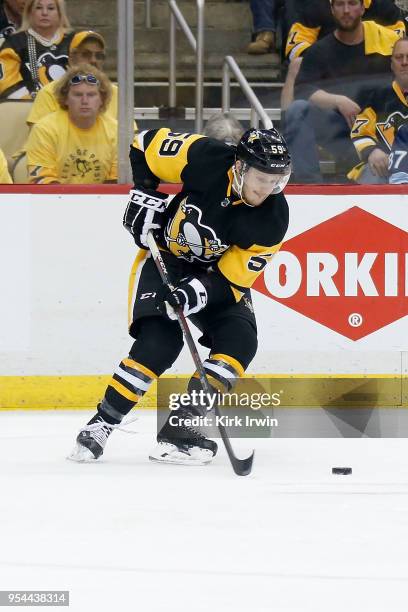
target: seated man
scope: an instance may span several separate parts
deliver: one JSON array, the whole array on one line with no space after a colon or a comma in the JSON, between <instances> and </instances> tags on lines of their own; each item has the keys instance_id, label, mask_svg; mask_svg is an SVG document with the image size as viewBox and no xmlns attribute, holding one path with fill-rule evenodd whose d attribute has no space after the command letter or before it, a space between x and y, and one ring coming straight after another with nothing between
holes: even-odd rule
<instances>
[{"instance_id":1,"label":"seated man","mask_svg":"<svg viewBox=\"0 0 408 612\"><path fill-rule=\"evenodd\" d=\"M26 147L30 183L45 184L55 183L80 184L116 182L117 178L117 121L105 113L111 97L111 85L109 80L103 73L89 65L83 64L69 70L60 81L57 96L60 107L58 111L47 116L34 126L29 136Z\"/></svg>"},{"instance_id":2,"label":"seated man","mask_svg":"<svg viewBox=\"0 0 408 612\"><path fill-rule=\"evenodd\" d=\"M404 38L397 41L394 46L391 61L391 68L395 78L393 82L368 91L362 91L358 100L363 109L357 116L351 131L351 137L361 161L348 175L350 179L363 184L379 184L388 183L389 167L389 155L398 127L408 121L408 103L406 97L408 89L408 39ZM394 164L398 162L395 158Z\"/></svg>"},{"instance_id":3,"label":"seated man","mask_svg":"<svg viewBox=\"0 0 408 612\"><path fill-rule=\"evenodd\" d=\"M70 67L83 63L86 63L102 71L105 57L105 41L100 33L89 30L76 33L70 44L68 61ZM59 84L59 79L44 86L38 93L27 119L28 125L32 125L48 114L57 110L59 106L56 96L56 91ZM106 113L117 120L118 116L118 89L116 85L112 83L112 97L108 107Z\"/></svg>"},{"instance_id":4,"label":"seated man","mask_svg":"<svg viewBox=\"0 0 408 612\"><path fill-rule=\"evenodd\" d=\"M13 182L11 178L8 170L7 161L5 156L2 150L0 148L0 184L10 184Z\"/></svg>"},{"instance_id":5,"label":"seated man","mask_svg":"<svg viewBox=\"0 0 408 612\"><path fill-rule=\"evenodd\" d=\"M399 37L396 33L371 21L362 21L364 10L363 0L332 0L331 6L333 15L337 25L336 30L313 45L303 59L296 81L295 93L298 99L287 108L285 116L285 134L292 157L295 177L298 182L312 183L321 182L317 144L328 150L341 163L347 163L347 170L358 160L350 140L350 128L361 109L355 100L363 81L375 88L389 73L389 58L394 44Z\"/></svg>"},{"instance_id":6,"label":"seated man","mask_svg":"<svg viewBox=\"0 0 408 612\"><path fill-rule=\"evenodd\" d=\"M288 35L285 52L286 56L291 60L304 54L314 43L335 30L336 22L330 9L329 0L292 0L294 4L294 9L297 14L297 19L292 25ZM395 4L394 0L364 0L363 4L365 9L363 19L370 20L394 30L399 35L405 34L406 28L404 11Z\"/></svg>"},{"instance_id":7,"label":"seated man","mask_svg":"<svg viewBox=\"0 0 408 612\"><path fill-rule=\"evenodd\" d=\"M303 58L314 43L335 30L337 24L330 7L331 0L287 0L287 5L291 6L296 17L292 24L288 34L285 52L286 56L290 61L281 98L281 106L284 111L294 99L294 87L296 76ZM406 29L405 12L395 4L394 0L363 0L364 13L362 17L363 21L373 21L394 31L400 36L404 35ZM358 4L360 0L346 0L351 5Z\"/></svg>"}]
</instances>

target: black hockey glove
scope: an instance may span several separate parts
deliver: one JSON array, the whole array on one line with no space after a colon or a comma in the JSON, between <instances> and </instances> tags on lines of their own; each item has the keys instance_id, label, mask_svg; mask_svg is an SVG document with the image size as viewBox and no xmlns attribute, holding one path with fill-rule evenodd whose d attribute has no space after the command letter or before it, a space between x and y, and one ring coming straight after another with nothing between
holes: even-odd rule
<instances>
[{"instance_id":1,"label":"black hockey glove","mask_svg":"<svg viewBox=\"0 0 408 612\"><path fill-rule=\"evenodd\" d=\"M148 249L147 238L147 233L151 230L160 229L162 221L162 214L166 209L168 195L149 189L138 188L130 191L130 199L124 214L123 223L124 227L131 233L137 245L141 248Z\"/></svg>"},{"instance_id":2,"label":"black hockey glove","mask_svg":"<svg viewBox=\"0 0 408 612\"><path fill-rule=\"evenodd\" d=\"M183 312L186 317L192 314L196 313L205 308L207 301L207 292L205 287L201 281L193 276L182 279L179 285L172 291L164 284L162 290L157 292L156 297L156 306L161 313L167 315L171 320L176 320L177 317L174 309L180 306Z\"/></svg>"}]
</instances>

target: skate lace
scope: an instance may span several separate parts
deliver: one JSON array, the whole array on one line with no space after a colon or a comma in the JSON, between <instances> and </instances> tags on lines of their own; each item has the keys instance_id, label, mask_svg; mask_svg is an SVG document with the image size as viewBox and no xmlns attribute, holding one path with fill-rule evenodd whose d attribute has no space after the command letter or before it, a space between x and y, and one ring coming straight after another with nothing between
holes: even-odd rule
<instances>
[{"instance_id":1,"label":"skate lace","mask_svg":"<svg viewBox=\"0 0 408 612\"><path fill-rule=\"evenodd\" d=\"M86 430L92 433L93 438L100 444L102 443L104 444L109 436L113 429L117 429L125 433L132 434L136 434L139 432L132 430L126 429L125 427L139 419L136 417L123 422L118 424L110 424L106 422L102 419L92 424L86 425Z\"/></svg>"}]
</instances>

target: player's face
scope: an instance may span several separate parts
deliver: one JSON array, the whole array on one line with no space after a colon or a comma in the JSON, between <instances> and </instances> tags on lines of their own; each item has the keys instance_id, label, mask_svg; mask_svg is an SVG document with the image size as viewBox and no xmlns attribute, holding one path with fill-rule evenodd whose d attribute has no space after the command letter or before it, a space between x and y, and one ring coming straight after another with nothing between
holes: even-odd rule
<instances>
[{"instance_id":1,"label":"player's face","mask_svg":"<svg viewBox=\"0 0 408 612\"><path fill-rule=\"evenodd\" d=\"M391 67L397 81L403 90L408 88L408 40L400 40L395 44L391 60Z\"/></svg>"},{"instance_id":2,"label":"player's face","mask_svg":"<svg viewBox=\"0 0 408 612\"><path fill-rule=\"evenodd\" d=\"M76 85L72 85L69 90L67 98L67 106L70 117L74 120L88 119L91 121L96 119L101 107L102 103L101 95L97 86L83 82Z\"/></svg>"},{"instance_id":3,"label":"player's face","mask_svg":"<svg viewBox=\"0 0 408 612\"><path fill-rule=\"evenodd\" d=\"M29 17L30 23L33 29L44 36L53 34L58 28L60 24L60 15L55 0L36 0L34 3Z\"/></svg>"},{"instance_id":4,"label":"player's face","mask_svg":"<svg viewBox=\"0 0 408 612\"><path fill-rule=\"evenodd\" d=\"M336 27L340 30L345 32L352 31L358 28L361 22L361 19L364 13L364 4L358 0L333 0L331 8L334 19L336 23Z\"/></svg>"},{"instance_id":5,"label":"player's face","mask_svg":"<svg viewBox=\"0 0 408 612\"><path fill-rule=\"evenodd\" d=\"M252 167L248 167L244 172L244 179L242 193L244 201L251 206L257 207L262 204L269 195L270 196L282 178L282 175L275 175L262 172ZM241 162L237 162L238 165Z\"/></svg>"},{"instance_id":6,"label":"player's face","mask_svg":"<svg viewBox=\"0 0 408 612\"><path fill-rule=\"evenodd\" d=\"M89 39L84 41L79 47L72 52L70 64L72 65L76 65L80 63L87 63L101 70L103 69L103 63L105 59L105 53L101 44L96 40Z\"/></svg>"}]
</instances>

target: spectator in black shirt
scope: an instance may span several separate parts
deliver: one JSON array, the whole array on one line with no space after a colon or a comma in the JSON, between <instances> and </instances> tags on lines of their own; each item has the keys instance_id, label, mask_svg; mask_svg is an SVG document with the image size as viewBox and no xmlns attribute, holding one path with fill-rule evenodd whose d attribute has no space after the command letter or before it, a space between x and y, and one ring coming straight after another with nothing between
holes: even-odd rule
<instances>
[{"instance_id":1,"label":"spectator in black shirt","mask_svg":"<svg viewBox=\"0 0 408 612\"><path fill-rule=\"evenodd\" d=\"M289 106L285 114L285 134L291 153L296 181L308 183L321 182L317 144L330 151L338 161L347 160L348 169L357 161L356 154L349 137L350 129L354 122L356 116L361 110L354 100L361 83L371 79L374 87L378 85L379 80L389 73L389 57L398 34L371 21L362 21L364 10L364 0L331 0L333 17L337 26L335 31L321 39L310 48L303 61L296 79L295 92L296 101Z\"/></svg>"}]
</instances>

